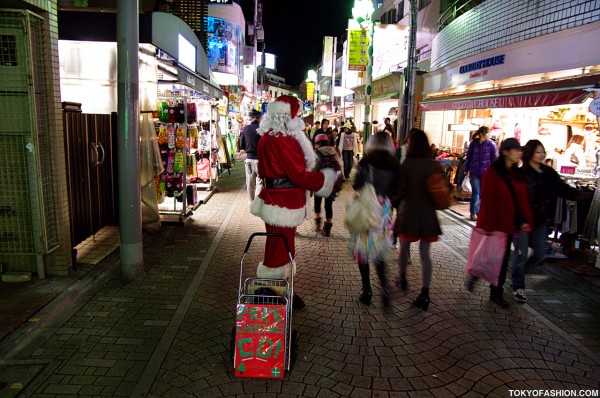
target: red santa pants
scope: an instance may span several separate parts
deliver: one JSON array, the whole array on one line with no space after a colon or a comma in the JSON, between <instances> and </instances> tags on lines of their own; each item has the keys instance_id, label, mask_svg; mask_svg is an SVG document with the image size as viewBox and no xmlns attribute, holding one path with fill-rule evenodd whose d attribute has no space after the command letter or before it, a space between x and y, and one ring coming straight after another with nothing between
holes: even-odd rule
<instances>
[{"instance_id":1,"label":"red santa pants","mask_svg":"<svg viewBox=\"0 0 600 398\"><path fill-rule=\"evenodd\" d=\"M265 251L263 263L266 267L273 268L280 267L290 262L290 258L284 242L281 237L274 237L268 236L266 240ZM281 233L286 237L291 251L292 258L295 258L295 238L296 228L273 226L265 223L266 231L268 233Z\"/></svg>"}]
</instances>

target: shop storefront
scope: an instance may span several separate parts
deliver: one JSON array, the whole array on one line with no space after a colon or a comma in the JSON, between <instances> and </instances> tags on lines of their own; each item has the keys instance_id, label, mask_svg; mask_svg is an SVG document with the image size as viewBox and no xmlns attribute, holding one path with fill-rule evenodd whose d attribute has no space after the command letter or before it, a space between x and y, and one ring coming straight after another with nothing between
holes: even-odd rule
<instances>
[{"instance_id":1,"label":"shop storefront","mask_svg":"<svg viewBox=\"0 0 600 398\"><path fill-rule=\"evenodd\" d=\"M151 13L140 15L140 33L139 72L142 152L145 148L150 152L141 154L142 159L151 159L142 165L142 194L144 225L160 220L184 222L198 206L212 194L220 171L219 154L224 148L218 123L217 102L224 94L211 75L207 56L195 34L181 19L167 13ZM115 14L108 14L61 12L58 17L70 22L61 24L70 28L61 31L59 46L61 65L61 100L81 104L82 112L94 114L112 114L117 110L116 47L114 34Z\"/></svg>"},{"instance_id":2,"label":"shop storefront","mask_svg":"<svg viewBox=\"0 0 600 398\"><path fill-rule=\"evenodd\" d=\"M555 167L560 171L561 166L574 164L569 160L568 145L575 140L584 142L584 157L576 166L578 173L590 174L596 163L596 152L600 147L597 117L589 112L592 92L587 90L600 81L600 58L595 51L591 51L598 39L598 23L547 35L519 43L475 55L424 75L424 99L419 106L423 116L423 126L432 143L453 153L463 153L472 132L480 126L490 127L491 138L499 142L506 137L515 137L523 144L531 139L538 139L544 144ZM568 49L568 53L556 57L555 48Z\"/></svg>"},{"instance_id":3,"label":"shop storefront","mask_svg":"<svg viewBox=\"0 0 600 398\"><path fill-rule=\"evenodd\" d=\"M491 139L499 143L506 138L514 137L523 144L532 139L540 140L546 148L548 161L569 184L580 189L596 191L600 155L600 140L597 117L588 109L595 93L592 88L600 82L600 54L593 49L597 46L599 23L595 22L484 52L454 62L424 75L424 99L419 103L424 129L428 134L431 142L455 159L465 152L473 131L482 126L488 126ZM598 203L586 201L570 202L559 200L553 226L554 238L560 233L563 249L567 250L570 241L584 239L593 244L597 239L598 212L589 210L597 207ZM562 49L558 55L556 49Z\"/></svg>"},{"instance_id":4,"label":"shop storefront","mask_svg":"<svg viewBox=\"0 0 600 398\"><path fill-rule=\"evenodd\" d=\"M392 72L373 80L371 102L372 110L371 115L372 121L377 121L382 126L386 117L390 117L393 122L396 118L396 114L399 104L399 95L404 89L404 76L402 72ZM364 85L352 88L354 92L354 120L357 126L363 126L365 106L365 88Z\"/></svg>"}]
</instances>

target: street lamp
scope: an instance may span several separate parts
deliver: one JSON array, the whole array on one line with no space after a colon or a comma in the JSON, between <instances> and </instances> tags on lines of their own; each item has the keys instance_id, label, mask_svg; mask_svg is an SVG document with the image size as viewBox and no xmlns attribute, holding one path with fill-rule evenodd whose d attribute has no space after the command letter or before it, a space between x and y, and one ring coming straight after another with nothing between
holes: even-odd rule
<instances>
[{"instance_id":1,"label":"street lamp","mask_svg":"<svg viewBox=\"0 0 600 398\"><path fill-rule=\"evenodd\" d=\"M371 104L372 82L373 44L374 28L374 24L371 18L374 11L372 0L355 0L354 6L352 9L353 18L357 21L363 30L366 28L368 29L368 38L369 40L367 52L367 61L365 81L365 97L364 132L364 143L365 145L371 133Z\"/></svg>"}]
</instances>

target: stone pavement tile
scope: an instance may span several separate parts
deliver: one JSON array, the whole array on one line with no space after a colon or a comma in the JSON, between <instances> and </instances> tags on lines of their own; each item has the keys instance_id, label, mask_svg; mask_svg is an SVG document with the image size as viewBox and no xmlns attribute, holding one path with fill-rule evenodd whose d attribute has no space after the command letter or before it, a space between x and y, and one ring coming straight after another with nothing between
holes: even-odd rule
<instances>
[{"instance_id":1,"label":"stone pavement tile","mask_svg":"<svg viewBox=\"0 0 600 398\"><path fill-rule=\"evenodd\" d=\"M180 236L182 229L166 227L160 237L145 237L145 251L149 253L145 280L132 283L111 282L78 313L47 345L36 351L37 357L71 355L79 360L122 360L112 355L122 353L107 347L121 346L124 354L151 354L164 335L197 272L205 273L163 360L159 364L150 396L262 396L283 391L280 396L349 396L345 386L350 386L352 396L385 396L389 387L391 397L410 391L410 396L481 396L506 396L508 384L529 382L533 388L598 385L599 364L576 346L573 341L589 344L593 318L572 316L589 312L585 304L551 314L559 304L549 304L541 300L557 299L563 303L578 302L578 293L543 275L527 282L535 289L527 305L564 330L568 335L561 335L525 306L511 304L508 310L498 309L488 301L488 288L480 283L470 295L462 286L469 228L440 213L444 231L444 242L432 245L434 272L431 294L432 304L427 312L411 307L410 300L417 294L420 283L420 264L416 247L412 248L414 263L409 269L409 292L394 290L391 310L384 310L378 297L380 286L373 269L372 282L375 295L373 305L367 308L356 301L361 288L359 270L346 252L346 234L343 227L343 208L352 195L347 186L334 204L334 237L327 239L317 237L307 222L298 229L297 246L298 271L294 286L308 304L308 308L294 315L294 328L300 332L300 353L291 372L287 372L284 380L243 380L235 378L228 354L230 333L233 322L243 244L251 232L263 230L261 220L249 215L245 199L234 202L243 183L243 174L219 184L219 201L210 200L185 228L186 237ZM236 207L223 231L216 254L206 269L201 271L200 265L233 203ZM132 372L139 378L150 355L135 358L135 369L123 376L110 392L114 394ZM110 377L116 366L103 367L89 363L84 375ZM247 272L250 277L261 257L262 242L248 253ZM73 350L68 340L76 336L85 349ZM396 264L390 264L390 281L397 274ZM77 329L84 331L80 335L69 332ZM567 339L574 334L584 338ZM284 391L286 386L293 388L293 392Z\"/></svg>"}]
</instances>

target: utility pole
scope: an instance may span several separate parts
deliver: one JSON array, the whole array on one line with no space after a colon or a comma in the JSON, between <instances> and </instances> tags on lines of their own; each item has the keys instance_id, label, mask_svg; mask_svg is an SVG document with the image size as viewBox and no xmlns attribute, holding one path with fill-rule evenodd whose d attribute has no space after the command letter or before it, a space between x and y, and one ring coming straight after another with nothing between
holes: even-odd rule
<instances>
[{"instance_id":1,"label":"utility pole","mask_svg":"<svg viewBox=\"0 0 600 398\"><path fill-rule=\"evenodd\" d=\"M254 57L253 64L254 62L253 83L253 94L256 95L257 93L257 80L258 76L257 67L257 37L258 25L257 21L258 7L258 0L254 0L254 18L253 37Z\"/></svg>"},{"instance_id":2,"label":"utility pole","mask_svg":"<svg viewBox=\"0 0 600 398\"><path fill-rule=\"evenodd\" d=\"M117 147L119 168L118 175L119 198L120 258L122 276L128 280L135 280L143 275L143 253L142 230L140 175L139 129L139 4L138 0L117 0L117 55L118 62L117 91L118 101L117 128L118 132Z\"/></svg>"},{"instance_id":3,"label":"utility pole","mask_svg":"<svg viewBox=\"0 0 600 398\"><path fill-rule=\"evenodd\" d=\"M414 90L416 74L416 44L417 22L417 0L410 0L410 28L409 37L408 58L407 67L405 71L406 78L406 82L404 99L403 122L402 138L407 137L408 133L412 127L414 116Z\"/></svg>"}]
</instances>

